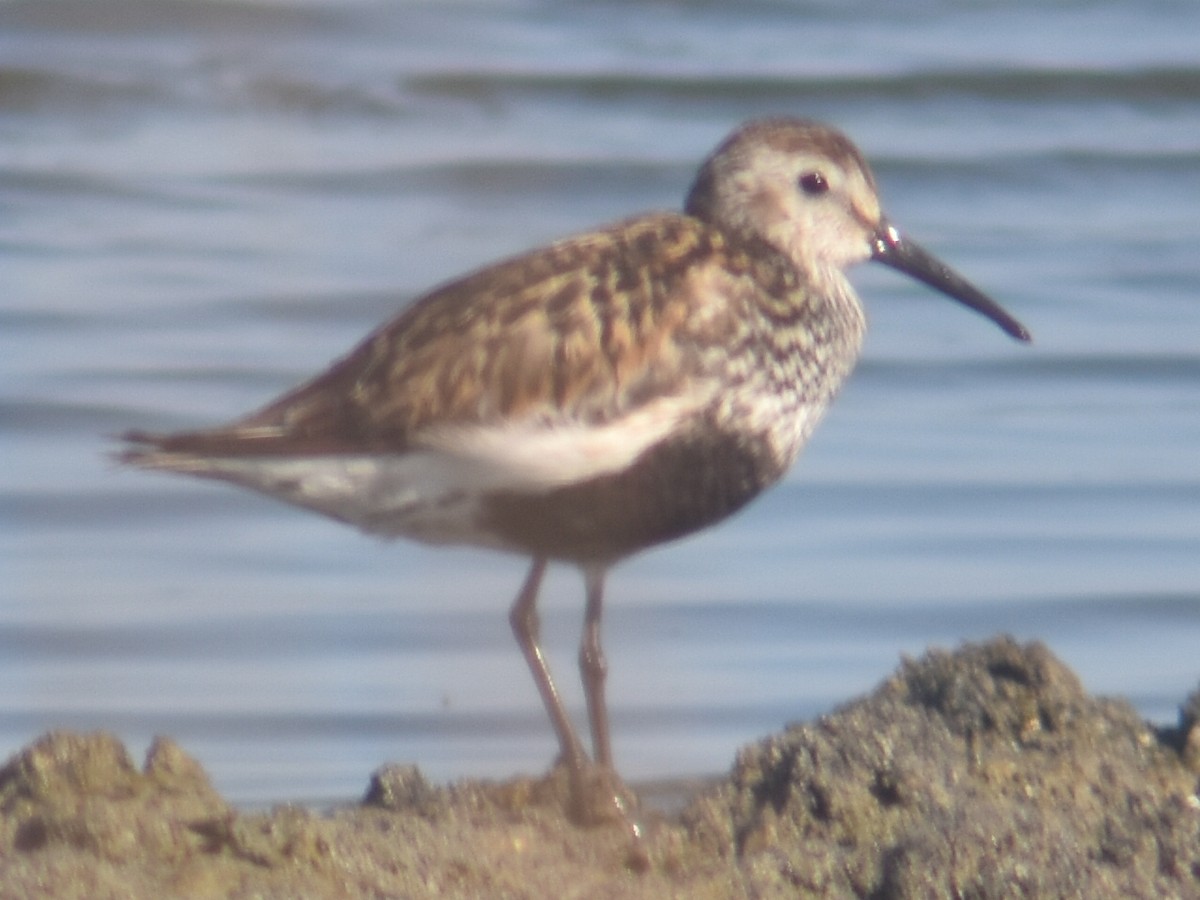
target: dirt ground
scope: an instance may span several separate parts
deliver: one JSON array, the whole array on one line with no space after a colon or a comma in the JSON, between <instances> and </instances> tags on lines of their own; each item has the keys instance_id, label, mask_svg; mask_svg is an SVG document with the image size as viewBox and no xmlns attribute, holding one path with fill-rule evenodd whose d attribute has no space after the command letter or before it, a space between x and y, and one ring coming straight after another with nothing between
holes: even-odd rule
<instances>
[{"instance_id":1,"label":"dirt ground","mask_svg":"<svg viewBox=\"0 0 1200 900\"><path fill-rule=\"evenodd\" d=\"M1155 730L1124 701L1088 697L1075 676L1042 646L1001 639L908 660L874 692L810 723L795 726L740 751L727 778L702 789L677 813L641 811L641 840L617 825L582 828L567 820L563 777L431 786L413 766L387 766L372 775L363 803L322 812L284 805L265 813L238 811L216 794L198 763L168 737L156 740L140 770L114 736L48 733L10 759L0 772L0 897L7 898L695 898L1200 898L1200 689L1184 702L1177 727Z\"/></svg>"}]
</instances>

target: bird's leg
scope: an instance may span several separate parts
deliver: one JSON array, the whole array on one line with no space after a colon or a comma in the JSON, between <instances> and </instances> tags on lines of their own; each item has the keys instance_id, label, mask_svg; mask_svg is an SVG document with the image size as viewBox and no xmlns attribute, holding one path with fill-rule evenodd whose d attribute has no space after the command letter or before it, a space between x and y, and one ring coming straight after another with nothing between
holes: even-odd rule
<instances>
[{"instance_id":1,"label":"bird's leg","mask_svg":"<svg viewBox=\"0 0 1200 900\"><path fill-rule=\"evenodd\" d=\"M603 689L606 665L600 648L599 631L604 570L587 570L587 600L584 635L580 659L598 766L593 766L571 724L552 679L540 645L536 600L547 562L545 558L535 558L528 575L510 611L510 623L532 674L559 741L563 762L567 767L574 815L580 822L591 824L615 820L625 822L634 840L635 856L640 857L640 828L628 813L630 801L612 769L607 717Z\"/></svg>"},{"instance_id":2,"label":"bird's leg","mask_svg":"<svg viewBox=\"0 0 1200 900\"><path fill-rule=\"evenodd\" d=\"M539 643L539 622L536 607L537 596L547 563L546 558L535 558L528 575L510 610L510 624L531 672L560 744L563 760L569 768L576 783L580 781L588 763L586 754L561 702Z\"/></svg>"},{"instance_id":3,"label":"bird's leg","mask_svg":"<svg viewBox=\"0 0 1200 900\"><path fill-rule=\"evenodd\" d=\"M641 841L641 828L632 813L637 799L621 782L613 766L610 732L605 692L605 685L608 669L601 642L601 624L606 567L588 566L584 568L586 602L583 632L579 652L579 663L586 700L597 769L593 772L589 784L580 786L585 792L576 805L586 804L588 818L598 821L615 819L624 823L632 839L631 858L642 860L645 854Z\"/></svg>"},{"instance_id":4,"label":"bird's leg","mask_svg":"<svg viewBox=\"0 0 1200 900\"><path fill-rule=\"evenodd\" d=\"M579 663L588 711L595 759L598 764L611 769L613 765L607 707L605 697L605 683L607 675L607 662L603 652L601 640L601 623L605 569L596 567L585 568L586 604L584 626L579 652Z\"/></svg>"}]
</instances>

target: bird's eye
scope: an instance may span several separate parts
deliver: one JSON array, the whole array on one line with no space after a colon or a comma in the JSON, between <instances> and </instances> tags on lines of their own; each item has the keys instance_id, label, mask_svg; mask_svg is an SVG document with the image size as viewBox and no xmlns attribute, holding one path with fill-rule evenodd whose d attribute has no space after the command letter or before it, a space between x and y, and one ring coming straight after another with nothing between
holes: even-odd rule
<instances>
[{"instance_id":1,"label":"bird's eye","mask_svg":"<svg viewBox=\"0 0 1200 900\"><path fill-rule=\"evenodd\" d=\"M806 195L815 197L826 193L829 189L829 184L825 176L819 171L811 171L803 174L799 177L798 182L800 188Z\"/></svg>"}]
</instances>

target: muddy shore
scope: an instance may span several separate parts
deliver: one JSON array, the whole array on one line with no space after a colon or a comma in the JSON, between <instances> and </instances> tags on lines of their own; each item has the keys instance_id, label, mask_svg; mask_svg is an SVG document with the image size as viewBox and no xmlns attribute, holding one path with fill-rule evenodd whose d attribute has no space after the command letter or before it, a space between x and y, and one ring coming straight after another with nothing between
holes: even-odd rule
<instances>
[{"instance_id":1,"label":"muddy shore","mask_svg":"<svg viewBox=\"0 0 1200 900\"><path fill-rule=\"evenodd\" d=\"M387 765L372 775L362 803L328 811L282 806L267 812L238 811L216 794L199 764L169 738L156 739L139 769L118 740L107 734L48 733L11 758L0 771L0 897L111 898L421 898L715 898L738 897L906 898L961 897L1200 898L1200 689L1183 702L1177 727L1155 729L1142 721L1127 702L1085 695L1077 678L1043 646L1000 639L908 660L872 693L812 722L795 726L740 750L727 778L700 791L677 813L642 810L640 842L616 825L581 828L567 820L562 777L432 785L413 766Z\"/></svg>"}]
</instances>

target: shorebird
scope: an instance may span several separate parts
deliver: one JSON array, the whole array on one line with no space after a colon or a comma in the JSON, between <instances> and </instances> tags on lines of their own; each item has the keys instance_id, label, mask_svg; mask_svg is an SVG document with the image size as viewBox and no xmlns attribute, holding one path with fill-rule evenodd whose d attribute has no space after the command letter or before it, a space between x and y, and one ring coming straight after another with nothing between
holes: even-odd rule
<instances>
[{"instance_id":1,"label":"shorebird","mask_svg":"<svg viewBox=\"0 0 1200 900\"><path fill-rule=\"evenodd\" d=\"M788 470L856 361L866 326L862 307L843 270L868 259L894 267L990 318L1014 339L1030 340L1024 327L977 288L897 230L882 214L873 175L854 144L834 128L804 119L781 118L748 122L733 133L702 163L682 211L644 214L498 262L434 289L384 324L328 369L257 411L215 429L163 434L129 431L121 460L140 467L232 482L380 535L440 544L476 545L529 556L533 562L510 610L510 623L556 733L580 818L626 812L628 796L615 773L604 690L607 668L600 639L605 576L613 565L637 552L712 525L743 506ZM586 599L579 661L592 740L590 758L559 696L540 646L536 602L548 561L570 562L583 572Z\"/></svg>"}]
</instances>

